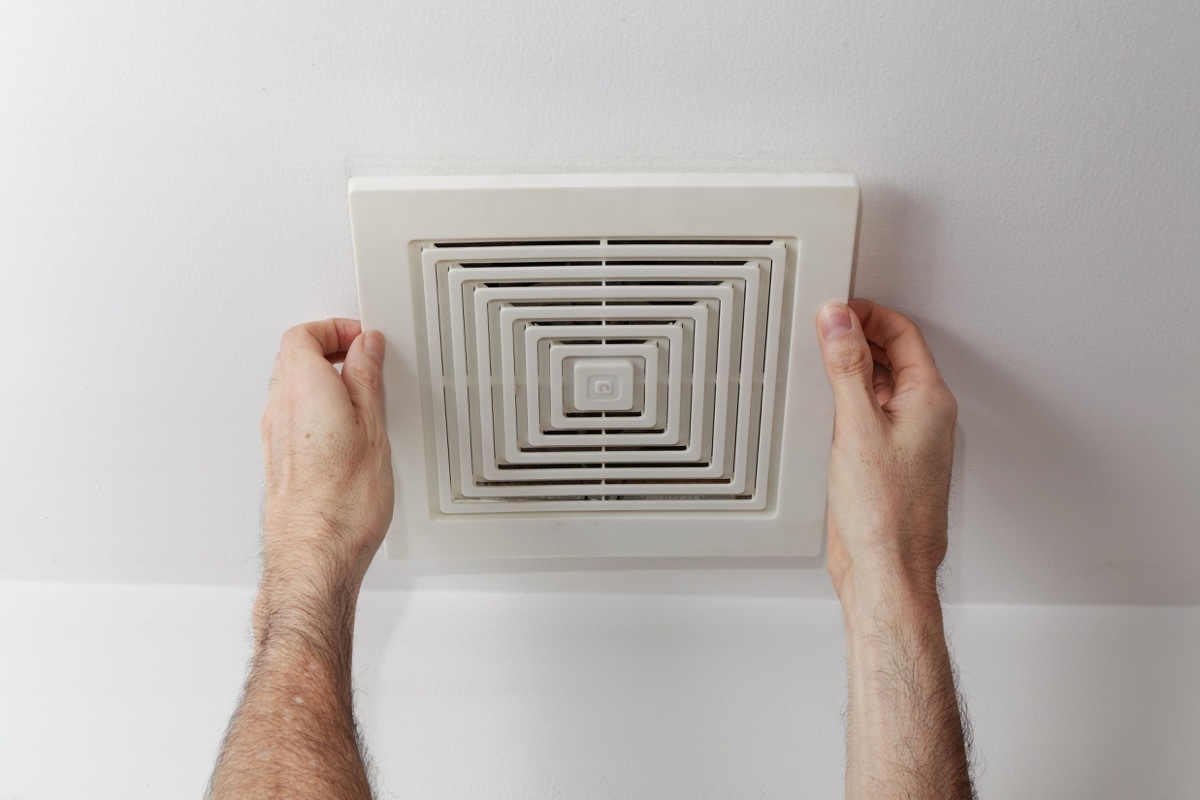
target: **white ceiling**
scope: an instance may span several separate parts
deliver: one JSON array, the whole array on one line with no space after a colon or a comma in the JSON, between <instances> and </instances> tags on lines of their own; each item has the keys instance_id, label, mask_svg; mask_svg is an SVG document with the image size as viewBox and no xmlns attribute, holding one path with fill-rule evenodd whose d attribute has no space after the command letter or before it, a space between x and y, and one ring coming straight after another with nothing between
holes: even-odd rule
<instances>
[{"instance_id":1,"label":"white ceiling","mask_svg":"<svg viewBox=\"0 0 1200 800\"><path fill-rule=\"evenodd\" d=\"M885 3L818 0L611 2L206 3L191 9L149 1L6 3L0 6L0 316L9 339L0 408L0 580L233 583L253 581L261 488L257 425L274 348L284 327L309 318L357 313L345 193L347 175L381 171L844 169L859 176L864 197L855 293L902 308L922 323L963 409L948 588L956 600L1001 602L1200 603L1200 135L1200 3ZM551 590L829 593L821 572L737 563L699 570L693 562L456 564L447 575L418 578L399 564L376 563L370 582Z\"/></svg>"}]
</instances>

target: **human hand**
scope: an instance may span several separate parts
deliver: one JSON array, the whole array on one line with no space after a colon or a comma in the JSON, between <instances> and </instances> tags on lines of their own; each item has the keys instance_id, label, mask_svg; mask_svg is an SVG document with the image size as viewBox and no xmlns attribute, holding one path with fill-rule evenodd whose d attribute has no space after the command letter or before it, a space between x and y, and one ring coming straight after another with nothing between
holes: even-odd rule
<instances>
[{"instance_id":1,"label":"human hand","mask_svg":"<svg viewBox=\"0 0 1200 800\"><path fill-rule=\"evenodd\" d=\"M836 302L824 306L817 318L826 369L835 396L836 410L834 439L829 466L828 511L829 554L827 567L837 593L845 604L849 595L886 583L925 595L936 594L936 574L947 550L947 510L957 408L955 399L941 377L919 328L903 315L867 300L853 299L848 306Z\"/></svg>"},{"instance_id":2,"label":"human hand","mask_svg":"<svg viewBox=\"0 0 1200 800\"><path fill-rule=\"evenodd\" d=\"M272 376L267 407L262 419L266 480L264 520L263 583L259 605L288 604L300 599L323 598L332 591L346 590L355 598L361 581L388 528L393 514L394 490L390 450L383 419L382 382L383 337L378 331L362 332L360 322L343 318L299 325L284 333ZM340 375L334 365L344 361Z\"/></svg>"},{"instance_id":3,"label":"human hand","mask_svg":"<svg viewBox=\"0 0 1200 800\"><path fill-rule=\"evenodd\" d=\"M371 791L354 724L351 673L355 608L360 584L392 518L394 495L390 451L383 420L382 383L383 336L377 332L363 333L357 320L333 319L297 326L284 333L272 376L267 407L262 419L266 480L262 582L254 604L255 653L241 700L229 728L209 789L213 799L274 796L370 798Z\"/></svg>"}]
</instances>

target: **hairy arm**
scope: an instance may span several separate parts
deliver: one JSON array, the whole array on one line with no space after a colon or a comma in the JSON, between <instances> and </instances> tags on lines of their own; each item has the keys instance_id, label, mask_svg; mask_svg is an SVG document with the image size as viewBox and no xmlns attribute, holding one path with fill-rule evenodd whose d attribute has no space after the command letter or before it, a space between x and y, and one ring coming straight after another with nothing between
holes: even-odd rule
<instances>
[{"instance_id":1,"label":"hairy arm","mask_svg":"<svg viewBox=\"0 0 1200 800\"><path fill-rule=\"evenodd\" d=\"M359 750L351 700L350 667L353 608L344 598L314 598L302 608L295 604L282 615L269 615L256 635L257 642L251 670L239 708L234 717L213 779L212 797L371 798L371 792Z\"/></svg>"},{"instance_id":2,"label":"hairy arm","mask_svg":"<svg viewBox=\"0 0 1200 800\"><path fill-rule=\"evenodd\" d=\"M880 592L853 593L844 599L849 663L849 694L846 797L851 798L972 798L967 749L938 600L899 588Z\"/></svg>"},{"instance_id":3,"label":"hairy arm","mask_svg":"<svg viewBox=\"0 0 1200 800\"><path fill-rule=\"evenodd\" d=\"M285 334L276 363L263 429L267 482L264 528L263 574L254 608L255 645L250 674L217 763L210 789L211 798L371 798L371 792L354 722L351 685L352 634L360 583L391 519L393 498L390 451L382 421L381 374L383 341L378 333L362 334L357 321L331 320L297 327ZM340 375L333 365L344 357L345 363Z\"/></svg>"},{"instance_id":4,"label":"hairy arm","mask_svg":"<svg viewBox=\"0 0 1200 800\"><path fill-rule=\"evenodd\" d=\"M843 607L849 665L849 708L847 738L846 798L972 798L966 729L959 707L937 589L937 572L947 550L947 509L956 412L954 399L942 380L918 328L902 315L866 300L853 300L850 305L832 304L823 309L818 321L827 370L835 395L837 411L829 480L829 571Z\"/></svg>"}]
</instances>

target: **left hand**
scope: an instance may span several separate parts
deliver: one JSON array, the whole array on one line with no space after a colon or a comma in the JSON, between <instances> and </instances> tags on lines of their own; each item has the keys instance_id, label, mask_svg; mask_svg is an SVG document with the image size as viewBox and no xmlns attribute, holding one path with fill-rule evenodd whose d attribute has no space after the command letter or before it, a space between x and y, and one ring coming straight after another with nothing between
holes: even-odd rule
<instances>
[{"instance_id":1,"label":"left hand","mask_svg":"<svg viewBox=\"0 0 1200 800\"><path fill-rule=\"evenodd\" d=\"M276 360L262 426L266 479L266 498L264 514L263 594L307 597L343 587L356 594L360 583L388 528L393 514L394 490L390 448L383 419L382 370L384 339L378 331L363 332L358 320L332 319L295 326L284 334ZM334 365L344 361L340 375Z\"/></svg>"},{"instance_id":2,"label":"left hand","mask_svg":"<svg viewBox=\"0 0 1200 800\"><path fill-rule=\"evenodd\" d=\"M936 596L937 570L947 551L947 513L957 409L956 400L941 377L922 334L911 320L885 306L857 298L848 304L827 304L818 318L821 345L836 404L834 440L829 465L828 514L829 549L827 566L839 597L846 603L854 592L882 586L911 589L924 596Z\"/></svg>"}]
</instances>

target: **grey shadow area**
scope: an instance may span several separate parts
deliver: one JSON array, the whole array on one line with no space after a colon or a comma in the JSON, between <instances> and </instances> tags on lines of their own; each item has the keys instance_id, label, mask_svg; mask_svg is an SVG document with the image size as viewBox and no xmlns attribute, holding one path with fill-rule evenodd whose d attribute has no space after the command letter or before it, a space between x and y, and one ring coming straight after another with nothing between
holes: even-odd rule
<instances>
[{"instance_id":1,"label":"grey shadow area","mask_svg":"<svg viewBox=\"0 0 1200 800\"><path fill-rule=\"evenodd\" d=\"M1186 797L1179 788L1193 768L1199 716L1193 677L1200 665L1200 619L1191 608L1116 607L1013 609L985 606L965 609L951 615L952 639L961 644L956 660L963 668L960 678L980 747L975 752L980 786L991 784L989 772L1027 776L1027 786L1037 785L1040 776L1073 788L1068 797ZM995 783L1009 783L1012 777L997 777Z\"/></svg>"},{"instance_id":2,"label":"grey shadow area","mask_svg":"<svg viewBox=\"0 0 1200 800\"><path fill-rule=\"evenodd\" d=\"M941 239L941 208L936 197L916 193L894 185L867 183L862 186L856 254L852 275L851 296L869 298L900 309L928 307L931 300L936 301L936 292L947 278L937 260Z\"/></svg>"},{"instance_id":3,"label":"grey shadow area","mask_svg":"<svg viewBox=\"0 0 1200 800\"><path fill-rule=\"evenodd\" d=\"M1114 432L1088 430L1076 408L1087 410L1088 398L1067 398L1020 372L1020 362L1000 362L980 343L982 332L956 329L939 322L938 309L994 301L964 289L957 263L965 254L946 250L945 226L965 223L938 193L920 185L903 187L865 181L852 295L872 299L907 314L921 327L960 406L951 506L951 546L942 578L950 600L978 602L1119 604L1200 602L1200 584L1178 564L1196 560L1195 546L1189 551L1182 533L1153 529L1163 506L1166 490L1147 479L1121 450ZM1136 421L1125 420L1125 438L1136 431Z\"/></svg>"},{"instance_id":4,"label":"grey shadow area","mask_svg":"<svg viewBox=\"0 0 1200 800\"><path fill-rule=\"evenodd\" d=\"M938 576L939 591L945 601L960 602L966 595L967 588L964 577L966 571L964 567L964 550L961 540L963 534L962 525L962 477L967 451L967 434L962 425L957 425L955 433L954 460L949 501L949 547Z\"/></svg>"},{"instance_id":5,"label":"grey shadow area","mask_svg":"<svg viewBox=\"0 0 1200 800\"><path fill-rule=\"evenodd\" d=\"M824 556L813 558L630 557L409 560L388 561L381 553L372 566L367 588L391 588L512 593L538 592L553 593L829 598L834 596L824 569Z\"/></svg>"},{"instance_id":6,"label":"grey shadow area","mask_svg":"<svg viewBox=\"0 0 1200 800\"><path fill-rule=\"evenodd\" d=\"M1076 680L1089 698L1105 698L1101 703L1081 701L1076 704L1092 717L1086 727L1096 732L1089 746L1095 756L1089 761L1099 768L1080 774L1079 796L1102 797L1126 777L1132 764L1144 778L1143 789L1149 781L1178 782L1182 765L1193 764L1199 726L1194 682L1200 654L1195 644L1200 627L1191 609L1101 609L1077 632L1078 642L1070 642L1076 660L1074 675L1062 674L1062 685ZM1052 659L1060 650L1058 641L1046 643L1045 656ZM1162 796L1173 796L1168 786L1162 786ZM1191 642L1182 646L1171 642Z\"/></svg>"},{"instance_id":7,"label":"grey shadow area","mask_svg":"<svg viewBox=\"0 0 1200 800\"><path fill-rule=\"evenodd\" d=\"M928 324L910 310L927 305L928 288L940 284L939 268L935 258L940 239L940 219L937 198L890 184L866 181L862 187L856 252L850 296L871 299L911 315L928 334ZM960 424L956 428L954 464L950 502L950 546L938 577L945 598L954 602L966 596L962 519L962 476L967 457L969 432ZM937 351L936 340L930 344Z\"/></svg>"},{"instance_id":8,"label":"grey shadow area","mask_svg":"<svg viewBox=\"0 0 1200 800\"><path fill-rule=\"evenodd\" d=\"M383 723L379 716L388 712L383 701L393 679L392 673L385 671L387 650L399 635L411 598L409 593L400 591L364 592L359 601L356 614L353 661L353 696L356 716L363 730L376 730ZM372 775L375 784L384 776ZM369 748L367 754L369 761L373 761ZM369 772L375 771L369 763Z\"/></svg>"},{"instance_id":9,"label":"grey shadow area","mask_svg":"<svg viewBox=\"0 0 1200 800\"><path fill-rule=\"evenodd\" d=\"M960 437L951 506L953 528L960 539L948 587L956 599L977 602L1116 604L1179 602L1162 591L1161 579L1167 564L1156 561L1140 537L1146 521L1143 510L1156 502L1122 471L1126 468L1113 457L1112 444L1089 435L1048 389L1035 386L1030 378L997 363L954 332L930 320L920 320L940 366L959 402Z\"/></svg>"}]
</instances>

